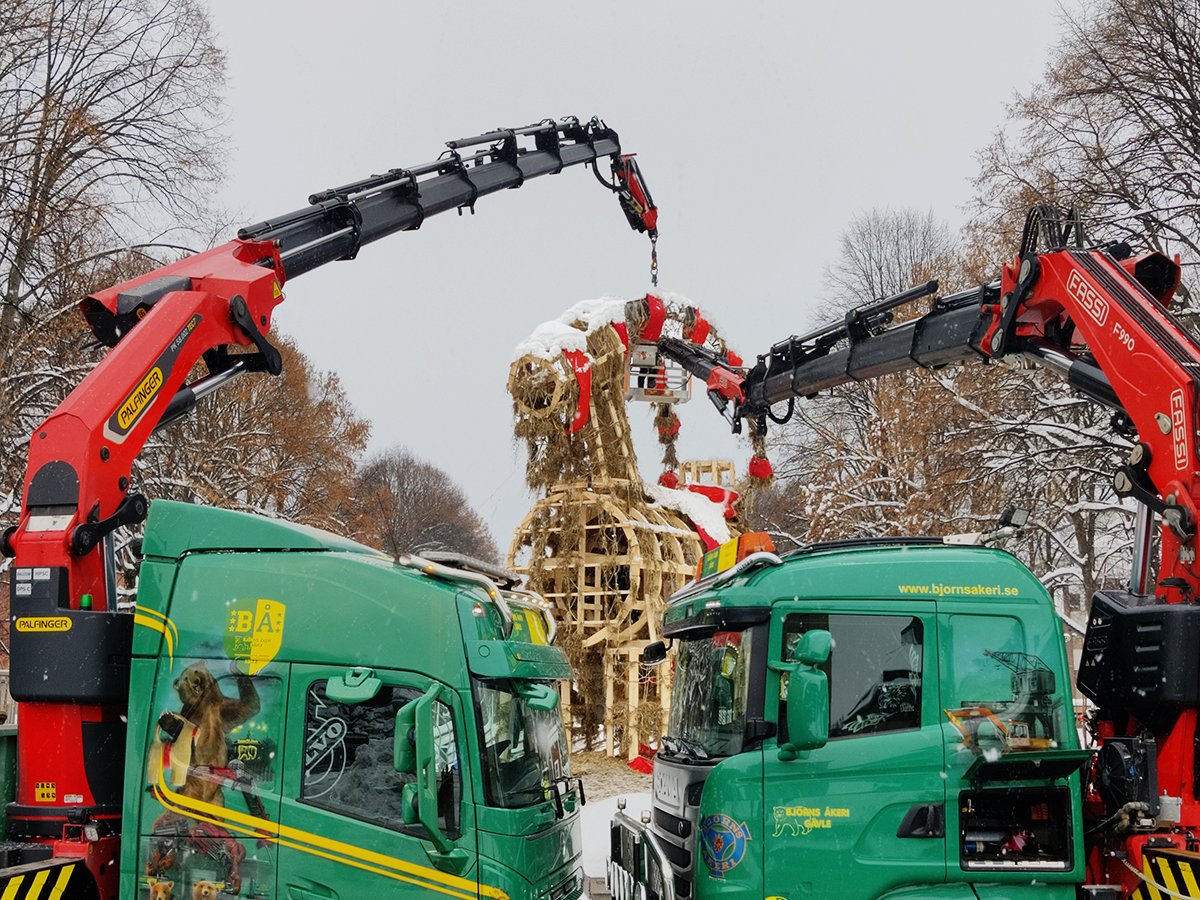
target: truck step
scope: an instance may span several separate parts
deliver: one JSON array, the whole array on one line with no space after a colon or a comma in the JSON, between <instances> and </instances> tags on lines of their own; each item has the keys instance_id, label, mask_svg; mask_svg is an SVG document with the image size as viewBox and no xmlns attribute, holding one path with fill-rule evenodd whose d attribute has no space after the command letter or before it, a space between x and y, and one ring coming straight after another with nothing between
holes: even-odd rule
<instances>
[{"instance_id":1,"label":"truck step","mask_svg":"<svg viewBox=\"0 0 1200 900\"><path fill-rule=\"evenodd\" d=\"M7 900L89 900L98 900L99 896L94 880L81 859L68 857L58 857L29 862L0 869L0 895Z\"/></svg>"}]
</instances>

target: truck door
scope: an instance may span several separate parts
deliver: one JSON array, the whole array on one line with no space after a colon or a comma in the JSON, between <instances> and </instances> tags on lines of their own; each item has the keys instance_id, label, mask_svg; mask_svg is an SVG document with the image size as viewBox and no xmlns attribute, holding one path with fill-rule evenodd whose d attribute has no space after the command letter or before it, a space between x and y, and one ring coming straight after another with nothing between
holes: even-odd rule
<instances>
[{"instance_id":1,"label":"truck door","mask_svg":"<svg viewBox=\"0 0 1200 900\"><path fill-rule=\"evenodd\" d=\"M933 603L906 603L902 606L857 603L849 614L846 607L808 603L775 616L771 626L771 659L786 662L802 634L816 628L830 631L834 647L823 669L828 676L830 697L829 743L789 761L779 759L777 745L786 741L786 674L768 679L768 697L780 690L778 709L779 737L765 746L763 847L766 897L841 897L852 884L854 896L875 897L896 884L938 884L946 878L945 857L943 750L936 659L936 621Z\"/></svg>"},{"instance_id":2,"label":"truck door","mask_svg":"<svg viewBox=\"0 0 1200 900\"><path fill-rule=\"evenodd\" d=\"M281 773L278 763L283 737L287 666L274 662L258 667L251 676L244 663L212 658L163 658L136 661L137 669L156 667L152 685L134 681L134 691L152 691L145 729L146 793L140 816L138 877L144 891L167 897L249 896L264 899L276 897L276 858L270 835L279 819Z\"/></svg>"},{"instance_id":3,"label":"truck door","mask_svg":"<svg viewBox=\"0 0 1200 900\"><path fill-rule=\"evenodd\" d=\"M438 826L450 849L437 851L422 824L405 824L403 788L412 778L396 772L394 754L398 712L410 702L425 697L435 682L416 674L360 668L294 665L289 698L279 850L279 895L290 900L326 900L380 896L424 898L442 895L472 900L477 896L476 867L477 853L470 779L462 777L464 716L455 693L443 685L432 708Z\"/></svg>"},{"instance_id":4,"label":"truck door","mask_svg":"<svg viewBox=\"0 0 1200 900\"><path fill-rule=\"evenodd\" d=\"M1060 628L1031 628L1017 600L1012 602L1013 614L982 614L977 605L943 600L939 625L947 784L948 870L962 878L1026 878L1080 870L1082 837L1078 807L1081 794L1076 771L1089 754L1078 749Z\"/></svg>"}]
</instances>

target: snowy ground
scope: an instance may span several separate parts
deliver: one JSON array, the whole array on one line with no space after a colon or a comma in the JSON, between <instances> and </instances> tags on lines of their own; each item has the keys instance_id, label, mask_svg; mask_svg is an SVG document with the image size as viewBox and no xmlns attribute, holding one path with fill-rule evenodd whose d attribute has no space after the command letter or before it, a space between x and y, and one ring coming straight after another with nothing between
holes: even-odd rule
<instances>
[{"instance_id":1,"label":"snowy ground","mask_svg":"<svg viewBox=\"0 0 1200 900\"><path fill-rule=\"evenodd\" d=\"M646 792L651 791L651 775L632 770L624 760L606 756L603 752L577 750L571 753L572 774L583 778L588 799L600 800L622 794Z\"/></svg>"},{"instance_id":2,"label":"snowy ground","mask_svg":"<svg viewBox=\"0 0 1200 900\"><path fill-rule=\"evenodd\" d=\"M627 799L626 812L638 819L642 810L651 808L651 776L633 770L622 760L607 757L601 752L577 752L571 754L573 774L582 776L588 801L581 813L581 827L583 842L583 866L587 876L603 877L609 848L609 822L616 811L618 796Z\"/></svg>"},{"instance_id":3,"label":"snowy ground","mask_svg":"<svg viewBox=\"0 0 1200 900\"><path fill-rule=\"evenodd\" d=\"M603 877L610 845L609 830L609 823L613 815L617 810L617 796L594 800L589 796L587 805L583 809L581 815L581 828L583 844L583 867L586 876ZM620 795L625 797L627 803L626 812L636 819L640 817L641 811L650 809L651 801L650 792Z\"/></svg>"}]
</instances>

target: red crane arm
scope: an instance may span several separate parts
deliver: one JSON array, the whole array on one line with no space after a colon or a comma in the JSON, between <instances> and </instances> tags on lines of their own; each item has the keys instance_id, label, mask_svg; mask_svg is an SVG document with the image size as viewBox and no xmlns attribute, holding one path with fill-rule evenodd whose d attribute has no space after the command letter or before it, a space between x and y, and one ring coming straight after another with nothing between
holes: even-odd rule
<instances>
[{"instance_id":1,"label":"red crane arm","mask_svg":"<svg viewBox=\"0 0 1200 900\"><path fill-rule=\"evenodd\" d=\"M97 305L114 313L135 298L152 297L137 323L137 341L121 341L35 432L29 444L28 469L21 522L8 537L22 567L62 566L65 557L72 559L69 594L58 602L79 610L82 595L91 595L93 609L106 610L112 600L112 586L106 583L103 553L95 552L104 528L93 527L129 505L127 525L145 518L145 500L130 493L132 464L202 354L231 345L252 345L252 337L234 321L235 297L262 334L269 331L272 309L283 300L278 248L271 243L236 240L94 295L85 302L90 310ZM173 288L164 294L154 286Z\"/></svg>"},{"instance_id":2,"label":"red crane arm","mask_svg":"<svg viewBox=\"0 0 1200 900\"><path fill-rule=\"evenodd\" d=\"M1197 409L1200 368L1200 346L1166 307L1179 282L1179 264L1157 253L1121 260L1098 250L1061 250L1017 260L1002 269L999 305L989 306L990 320L979 347L993 357L1030 349L1046 363L1054 353L1060 366L1083 361L1100 369L1140 441L1128 463L1116 473L1115 482L1119 494L1132 495L1162 516L1162 561L1159 574L1160 595L1174 603L1200 594L1200 578L1192 569L1200 492L1200 457L1197 452ZM1006 316L1005 297L1017 299L1015 316Z\"/></svg>"}]
</instances>

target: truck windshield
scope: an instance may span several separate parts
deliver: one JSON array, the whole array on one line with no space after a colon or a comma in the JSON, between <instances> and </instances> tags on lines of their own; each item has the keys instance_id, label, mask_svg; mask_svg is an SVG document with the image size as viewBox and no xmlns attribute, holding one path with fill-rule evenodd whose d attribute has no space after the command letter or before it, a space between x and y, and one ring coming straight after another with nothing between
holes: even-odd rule
<instances>
[{"instance_id":1,"label":"truck windshield","mask_svg":"<svg viewBox=\"0 0 1200 900\"><path fill-rule=\"evenodd\" d=\"M741 752L744 736L752 633L748 631L720 631L704 638L679 642L667 737L663 738L663 748L669 755L699 758L732 755Z\"/></svg>"},{"instance_id":2,"label":"truck windshield","mask_svg":"<svg viewBox=\"0 0 1200 900\"><path fill-rule=\"evenodd\" d=\"M565 735L559 710L534 710L515 691L511 682L506 680L486 680L475 678L474 683L475 698L482 735L484 773L489 805L510 808L526 807L550 799L550 786L555 782L571 775Z\"/></svg>"}]
</instances>

